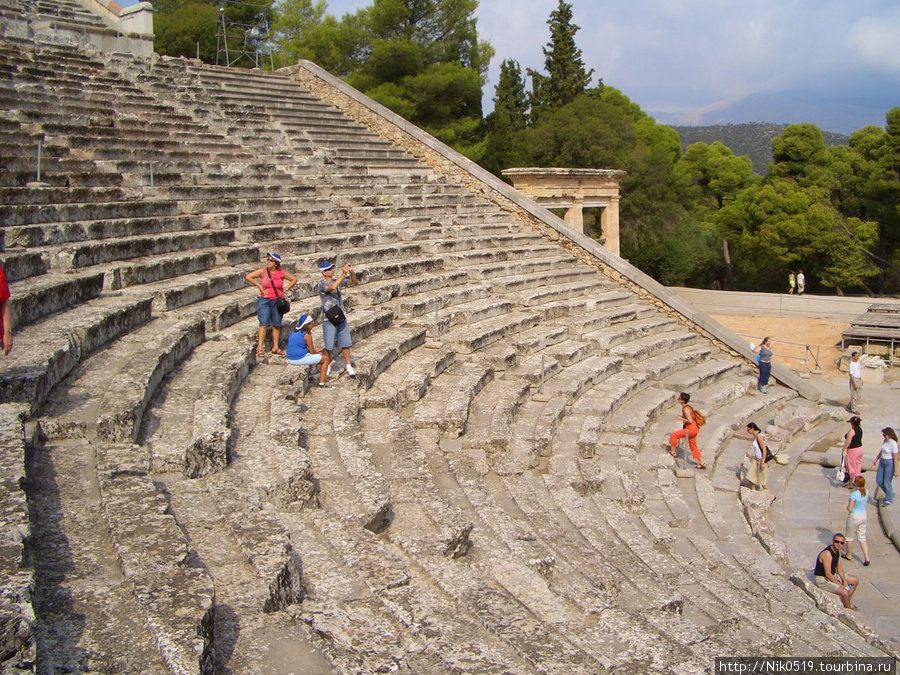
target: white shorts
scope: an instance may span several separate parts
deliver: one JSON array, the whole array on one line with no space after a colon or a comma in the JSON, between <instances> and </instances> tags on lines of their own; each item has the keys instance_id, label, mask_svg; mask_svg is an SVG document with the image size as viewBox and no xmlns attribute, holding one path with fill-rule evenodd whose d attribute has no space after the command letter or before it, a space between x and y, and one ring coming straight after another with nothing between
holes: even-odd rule
<instances>
[{"instance_id":1,"label":"white shorts","mask_svg":"<svg viewBox=\"0 0 900 675\"><path fill-rule=\"evenodd\" d=\"M865 512L859 513L850 513L846 519L845 534L847 541L857 540L860 542L866 542L867 528L867 516Z\"/></svg>"}]
</instances>

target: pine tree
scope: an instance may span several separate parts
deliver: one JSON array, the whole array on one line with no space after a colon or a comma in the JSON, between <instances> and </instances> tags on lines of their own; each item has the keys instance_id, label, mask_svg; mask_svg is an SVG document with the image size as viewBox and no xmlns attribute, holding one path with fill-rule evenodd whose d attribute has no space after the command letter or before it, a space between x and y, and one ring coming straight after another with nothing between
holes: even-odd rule
<instances>
[{"instance_id":1,"label":"pine tree","mask_svg":"<svg viewBox=\"0 0 900 675\"><path fill-rule=\"evenodd\" d=\"M532 115L535 119L545 110L558 108L570 103L586 91L593 73L593 69L586 71L580 50L575 43L575 35L580 26L573 24L572 4L560 0L557 9L552 12L547 22L550 27L550 41L544 48L546 76L529 69L532 80Z\"/></svg>"},{"instance_id":2,"label":"pine tree","mask_svg":"<svg viewBox=\"0 0 900 675\"><path fill-rule=\"evenodd\" d=\"M525 89L525 84L520 65L515 60L507 59L502 62L499 80L495 90L494 103L494 111L487 117L486 122L489 133L484 153L479 161L482 166L499 176L502 169L507 168L514 162L515 149L514 138L516 133L525 128L527 122L528 98Z\"/></svg>"},{"instance_id":3,"label":"pine tree","mask_svg":"<svg viewBox=\"0 0 900 675\"><path fill-rule=\"evenodd\" d=\"M509 129L517 130L525 127L527 119L528 105L528 99L525 89L525 83L519 63L512 59L507 59L502 62L498 84L495 89L493 118L494 122L493 126L502 126Z\"/></svg>"}]
</instances>

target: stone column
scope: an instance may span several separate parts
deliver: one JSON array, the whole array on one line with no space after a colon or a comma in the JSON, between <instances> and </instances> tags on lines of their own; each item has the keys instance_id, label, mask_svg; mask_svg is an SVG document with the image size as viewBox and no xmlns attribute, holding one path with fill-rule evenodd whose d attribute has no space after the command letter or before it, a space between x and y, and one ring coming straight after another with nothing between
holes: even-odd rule
<instances>
[{"instance_id":1,"label":"stone column","mask_svg":"<svg viewBox=\"0 0 900 675\"><path fill-rule=\"evenodd\" d=\"M604 247L616 255L620 255L619 209L619 196L610 196L608 205L602 209L601 216L601 227L604 238L605 238Z\"/></svg>"},{"instance_id":2,"label":"stone column","mask_svg":"<svg viewBox=\"0 0 900 675\"><path fill-rule=\"evenodd\" d=\"M584 230L583 221L583 198L579 197L576 197L573 204L566 212L564 216L564 221L576 231L583 234Z\"/></svg>"}]
</instances>

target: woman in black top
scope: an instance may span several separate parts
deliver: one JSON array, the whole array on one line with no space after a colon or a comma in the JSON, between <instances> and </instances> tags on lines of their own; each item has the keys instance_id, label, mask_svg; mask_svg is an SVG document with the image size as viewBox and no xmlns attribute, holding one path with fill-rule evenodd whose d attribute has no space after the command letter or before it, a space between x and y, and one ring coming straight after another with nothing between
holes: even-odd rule
<instances>
[{"instance_id":1,"label":"woman in black top","mask_svg":"<svg viewBox=\"0 0 900 675\"><path fill-rule=\"evenodd\" d=\"M845 435L845 440L842 449L842 458L846 466L845 481L852 488L853 482L857 476L861 475L861 470L863 451L863 431L861 427L861 418L858 416L853 416L847 420L850 425L850 427Z\"/></svg>"}]
</instances>

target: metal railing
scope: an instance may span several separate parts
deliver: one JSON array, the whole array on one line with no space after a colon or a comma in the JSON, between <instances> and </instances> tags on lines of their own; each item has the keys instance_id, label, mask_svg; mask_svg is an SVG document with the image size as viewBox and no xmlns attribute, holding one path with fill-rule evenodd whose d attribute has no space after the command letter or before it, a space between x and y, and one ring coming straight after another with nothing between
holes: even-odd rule
<instances>
[{"instance_id":1,"label":"metal railing","mask_svg":"<svg viewBox=\"0 0 900 675\"><path fill-rule=\"evenodd\" d=\"M820 349L820 345L814 345L815 351L811 348L814 346L807 343L782 340L777 340L770 338L771 343L775 343L798 346L804 348L803 356L794 356L789 354L773 352L773 357L789 360L796 360L801 362L801 370L813 372L820 372L821 370L819 359ZM740 333L736 333L741 337L747 338L751 340L760 338L755 335L751 335ZM815 366L814 370L809 369L809 363L811 359Z\"/></svg>"}]
</instances>

